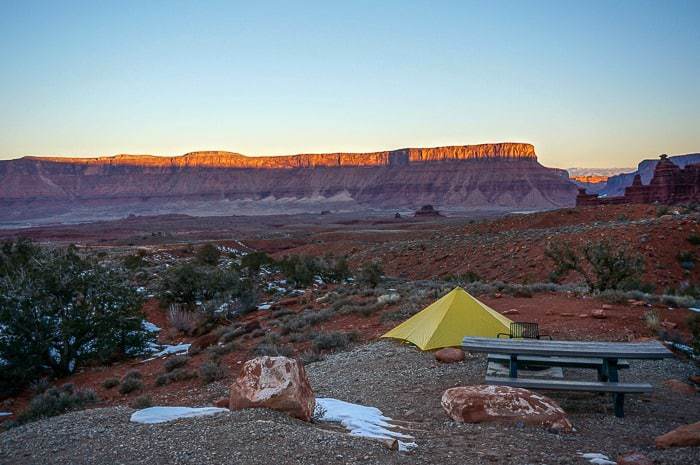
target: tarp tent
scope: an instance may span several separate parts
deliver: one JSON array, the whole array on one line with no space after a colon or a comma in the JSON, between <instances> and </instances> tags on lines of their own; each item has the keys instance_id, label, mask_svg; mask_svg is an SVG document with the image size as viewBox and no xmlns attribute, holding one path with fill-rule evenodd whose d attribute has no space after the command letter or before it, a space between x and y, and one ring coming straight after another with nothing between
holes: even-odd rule
<instances>
[{"instance_id":1,"label":"tarp tent","mask_svg":"<svg viewBox=\"0 0 700 465\"><path fill-rule=\"evenodd\" d=\"M380 337L403 340L414 344L422 350L428 350L446 347L459 346L464 336L496 337L498 333L508 333L511 320L500 314L472 296L459 286L421 311Z\"/></svg>"}]
</instances>

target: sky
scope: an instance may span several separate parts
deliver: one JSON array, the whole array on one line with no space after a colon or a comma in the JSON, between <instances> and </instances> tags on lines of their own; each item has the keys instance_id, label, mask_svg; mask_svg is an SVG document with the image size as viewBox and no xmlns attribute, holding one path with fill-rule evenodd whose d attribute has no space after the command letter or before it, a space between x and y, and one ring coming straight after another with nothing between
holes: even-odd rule
<instances>
[{"instance_id":1,"label":"sky","mask_svg":"<svg viewBox=\"0 0 700 465\"><path fill-rule=\"evenodd\" d=\"M700 1L388 1L137 1L62 1L0 0L0 160L29 155L101 156L125 153L177 155L196 150L227 150L252 155L374 150L509 141L533 143L543 165L561 167L633 167L643 158L700 151Z\"/></svg>"}]
</instances>

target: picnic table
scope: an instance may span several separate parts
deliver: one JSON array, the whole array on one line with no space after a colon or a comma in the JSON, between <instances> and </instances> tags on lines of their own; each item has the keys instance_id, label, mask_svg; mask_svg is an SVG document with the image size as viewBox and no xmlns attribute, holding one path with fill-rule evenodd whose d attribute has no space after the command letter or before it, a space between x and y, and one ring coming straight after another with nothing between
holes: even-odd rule
<instances>
[{"instance_id":1,"label":"picnic table","mask_svg":"<svg viewBox=\"0 0 700 465\"><path fill-rule=\"evenodd\" d=\"M651 341L636 343L602 342L558 341L529 339L499 339L479 337L465 337L462 342L462 347L465 351L478 352L487 352L492 360L502 359L506 356L509 363L509 377L486 376L486 384L492 384L535 389L604 392L612 393L615 415L619 417L624 417L624 393L640 393L651 392L652 386L647 383L620 383L618 370L629 366L625 359L649 359L656 360L673 357L673 353L657 341ZM518 378L518 367L520 363L526 364L580 368L596 368L598 372L598 381L580 381Z\"/></svg>"}]
</instances>

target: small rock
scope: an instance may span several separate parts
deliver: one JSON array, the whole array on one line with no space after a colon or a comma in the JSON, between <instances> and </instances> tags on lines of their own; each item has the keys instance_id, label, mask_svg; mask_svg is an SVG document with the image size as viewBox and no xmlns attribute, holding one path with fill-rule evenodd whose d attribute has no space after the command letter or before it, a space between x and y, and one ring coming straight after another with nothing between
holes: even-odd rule
<instances>
[{"instance_id":1,"label":"small rock","mask_svg":"<svg viewBox=\"0 0 700 465\"><path fill-rule=\"evenodd\" d=\"M690 375L688 379L695 384L700 385L700 375Z\"/></svg>"},{"instance_id":2,"label":"small rock","mask_svg":"<svg viewBox=\"0 0 700 465\"><path fill-rule=\"evenodd\" d=\"M605 310L609 310L613 308L613 306L608 304L604 304L600 307Z\"/></svg>"},{"instance_id":3,"label":"small rock","mask_svg":"<svg viewBox=\"0 0 700 465\"><path fill-rule=\"evenodd\" d=\"M503 316L504 315L516 315L520 314L520 311L517 309L511 309L501 312Z\"/></svg>"},{"instance_id":4,"label":"small rock","mask_svg":"<svg viewBox=\"0 0 700 465\"><path fill-rule=\"evenodd\" d=\"M574 315L573 313L565 312L558 314L563 317L573 317Z\"/></svg>"},{"instance_id":5,"label":"small rock","mask_svg":"<svg viewBox=\"0 0 700 465\"><path fill-rule=\"evenodd\" d=\"M439 362L446 363L455 363L463 361L465 359L465 355L464 351L458 348L444 348L435 352L435 357Z\"/></svg>"},{"instance_id":6,"label":"small rock","mask_svg":"<svg viewBox=\"0 0 700 465\"><path fill-rule=\"evenodd\" d=\"M700 446L700 422L681 426L665 434L660 436L655 439L655 444L657 448L684 447L695 447Z\"/></svg>"},{"instance_id":7,"label":"small rock","mask_svg":"<svg viewBox=\"0 0 700 465\"><path fill-rule=\"evenodd\" d=\"M639 452L630 452L618 457L617 461L617 465L653 465L653 461L645 455Z\"/></svg>"},{"instance_id":8,"label":"small rock","mask_svg":"<svg viewBox=\"0 0 700 465\"><path fill-rule=\"evenodd\" d=\"M589 315L585 313L581 313L583 314L579 314L578 317L581 318L587 318Z\"/></svg>"},{"instance_id":9,"label":"small rock","mask_svg":"<svg viewBox=\"0 0 700 465\"><path fill-rule=\"evenodd\" d=\"M607 318L607 316L606 312L602 309L596 309L591 312L591 316L594 318L599 319L603 319Z\"/></svg>"},{"instance_id":10,"label":"small rock","mask_svg":"<svg viewBox=\"0 0 700 465\"><path fill-rule=\"evenodd\" d=\"M661 322L661 326L667 329L675 329L678 325L675 323L665 320Z\"/></svg>"}]
</instances>

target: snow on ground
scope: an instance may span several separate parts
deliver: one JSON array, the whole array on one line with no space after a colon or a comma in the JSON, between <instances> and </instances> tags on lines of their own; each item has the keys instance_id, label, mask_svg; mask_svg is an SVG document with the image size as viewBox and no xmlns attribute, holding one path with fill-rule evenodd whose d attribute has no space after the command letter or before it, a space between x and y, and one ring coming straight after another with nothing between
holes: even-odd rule
<instances>
[{"instance_id":1,"label":"snow on ground","mask_svg":"<svg viewBox=\"0 0 700 465\"><path fill-rule=\"evenodd\" d=\"M397 439L399 444L399 450L404 451L412 449L418 446L413 442L404 442L399 439L411 439L411 436L389 430L395 425L390 424L391 418L384 416L379 409L351 403L331 398L316 398L315 416L321 421L341 423L345 428L349 430L351 435L370 438L391 439Z\"/></svg>"},{"instance_id":2,"label":"snow on ground","mask_svg":"<svg viewBox=\"0 0 700 465\"><path fill-rule=\"evenodd\" d=\"M152 333L158 332L162 329L150 322L143 319L142 323L142 327L144 331Z\"/></svg>"},{"instance_id":3,"label":"snow on ground","mask_svg":"<svg viewBox=\"0 0 700 465\"><path fill-rule=\"evenodd\" d=\"M157 406L139 410L133 413L130 418L131 422L146 424L151 424L162 423L176 420L182 418L187 418L212 415L224 412L229 412L227 408L207 407L198 408L180 407L167 407Z\"/></svg>"},{"instance_id":4,"label":"snow on ground","mask_svg":"<svg viewBox=\"0 0 700 465\"><path fill-rule=\"evenodd\" d=\"M608 456L601 453L585 453L580 455L591 463L595 465L616 465L616 461L611 461Z\"/></svg>"},{"instance_id":5,"label":"snow on ground","mask_svg":"<svg viewBox=\"0 0 700 465\"><path fill-rule=\"evenodd\" d=\"M13 415L12 414L11 412L0 412L0 417L9 416Z\"/></svg>"},{"instance_id":6,"label":"snow on ground","mask_svg":"<svg viewBox=\"0 0 700 465\"><path fill-rule=\"evenodd\" d=\"M173 354L186 354L189 350L191 344L187 343L183 343L175 345L164 345L152 344L149 348L150 352L151 351L155 353L151 353L151 358L147 359L146 361L152 360L156 358Z\"/></svg>"}]
</instances>

